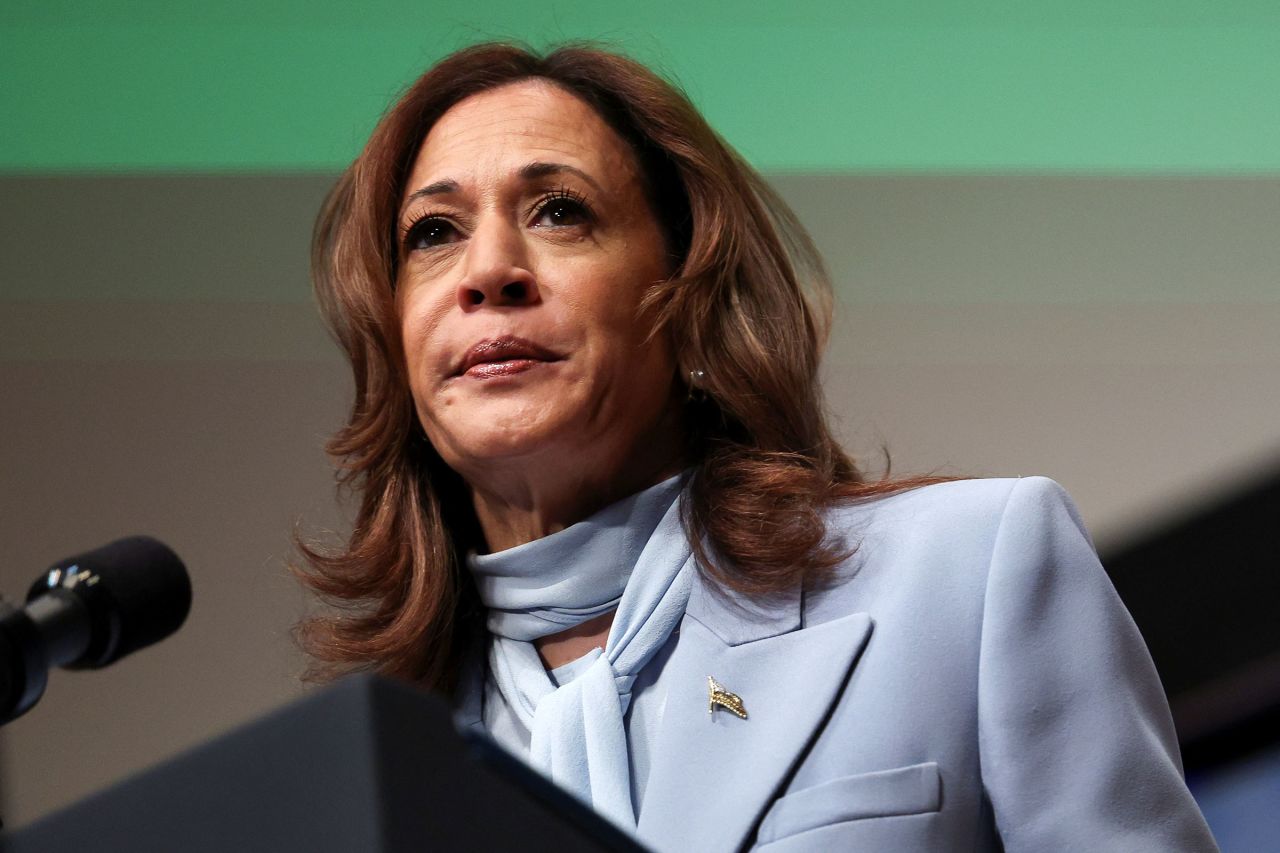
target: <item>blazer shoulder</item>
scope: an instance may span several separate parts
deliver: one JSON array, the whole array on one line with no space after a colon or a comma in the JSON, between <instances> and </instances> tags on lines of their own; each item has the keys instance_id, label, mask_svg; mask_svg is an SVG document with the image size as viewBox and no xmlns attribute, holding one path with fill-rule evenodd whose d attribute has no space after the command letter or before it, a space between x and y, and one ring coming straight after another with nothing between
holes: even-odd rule
<instances>
[{"instance_id":1,"label":"blazer shoulder","mask_svg":"<svg viewBox=\"0 0 1280 853\"><path fill-rule=\"evenodd\" d=\"M923 601L937 598L975 599L983 597L996 553L1025 545L1029 549L1064 538L1088 537L1072 500L1060 484L1044 476L1013 478L972 479L951 481L836 506L826 517L829 540L848 555L824 593L815 598L829 606L894 599Z\"/></svg>"},{"instance_id":2,"label":"blazer shoulder","mask_svg":"<svg viewBox=\"0 0 1280 853\"><path fill-rule=\"evenodd\" d=\"M1009 514L1038 513L1055 516L1063 510L1078 523L1079 513L1067 492L1059 483L1043 475L1026 477L970 479L949 481L841 504L832 509L828 516L828 527L833 532L909 525L916 534L961 529L971 531L994 529Z\"/></svg>"}]
</instances>

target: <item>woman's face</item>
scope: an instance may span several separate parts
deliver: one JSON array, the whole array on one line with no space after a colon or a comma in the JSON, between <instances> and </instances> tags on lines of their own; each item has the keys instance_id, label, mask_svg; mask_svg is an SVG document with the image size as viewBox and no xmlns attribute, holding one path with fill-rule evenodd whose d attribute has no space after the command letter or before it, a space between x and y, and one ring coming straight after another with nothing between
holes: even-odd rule
<instances>
[{"instance_id":1,"label":"woman's face","mask_svg":"<svg viewBox=\"0 0 1280 853\"><path fill-rule=\"evenodd\" d=\"M585 103L550 83L529 80L485 92L458 102L435 124L421 146L407 183L400 214L401 254L397 301L412 393L421 425L444 461L473 483L522 470L573 481L585 477L626 477L626 467L652 460L656 447L671 447L678 419L673 398L675 363L664 335L650 336L652 321L638 310L647 288L671 274L662 231L647 200L638 163L628 145Z\"/></svg>"}]
</instances>

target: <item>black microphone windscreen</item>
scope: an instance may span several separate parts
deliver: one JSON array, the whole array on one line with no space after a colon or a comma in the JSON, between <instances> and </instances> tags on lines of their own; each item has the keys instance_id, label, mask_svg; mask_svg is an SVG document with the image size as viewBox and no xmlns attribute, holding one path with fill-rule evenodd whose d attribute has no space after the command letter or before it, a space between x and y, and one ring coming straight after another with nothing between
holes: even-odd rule
<instances>
[{"instance_id":1,"label":"black microphone windscreen","mask_svg":"<svg viewBox=\"0 0 1280 853\"><path fill-rule=\"evenodd\" d=\"M105 666L130 653L165 638L180 627L188 614L191 603L191 584L184 564L172 550L157 540L143 535L121 539L88 552L59 561L28 591L28 601L58 588L69 590L89 607L93 624L93 634L87 653L67 666L93 668Z\"/></svg>"}]
</instances>

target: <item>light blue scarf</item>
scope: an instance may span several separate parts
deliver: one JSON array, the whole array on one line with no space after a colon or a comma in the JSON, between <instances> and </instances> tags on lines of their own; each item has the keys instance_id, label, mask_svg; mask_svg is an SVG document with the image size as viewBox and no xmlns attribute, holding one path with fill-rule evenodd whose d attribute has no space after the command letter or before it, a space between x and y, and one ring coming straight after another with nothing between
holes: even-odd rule
<instances>
[{"instance_id":1,"label":"light blue scarf","mask_svg":"<svg viewBox=\"0 0 1280 853\"><path fill-rule=\"evenodd\" d=\"M624 720L636 675L665 642L684 614L696 566L681 524L679 493L684 480L677 476L611 506L584 521L552 535L502 552L468 558L481 598L489 608L488 627L494 638L489 651L489 669L504 699L531 733L529 760L533 766L624 829L634 831L637 823L632 804L629 757ZM572 680L557 688L548 675L532 641L581 623L617 607L605 648L593 650Z\"/></svg>"}]
</instances>

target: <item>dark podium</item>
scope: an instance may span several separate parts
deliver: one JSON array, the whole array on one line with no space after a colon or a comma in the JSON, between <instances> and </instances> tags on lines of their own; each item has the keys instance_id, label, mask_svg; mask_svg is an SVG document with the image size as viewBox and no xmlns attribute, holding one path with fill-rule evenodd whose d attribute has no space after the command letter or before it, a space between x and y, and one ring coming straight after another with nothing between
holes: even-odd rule
<instances>
[{"instance_id":1,"label":"dark podium","mask_svg":"<svg viewBox=\"0 0 1280 853\"><path fill-rule=\"evenodd\" d=\"M370 676L357 675L14 832L0 832L2 853L161 853L223 853L360 852L512 849L521 851L640 850L627 836L485 740L459 735L445 702L407 686Z\"/></svg>"}]
</instances>

